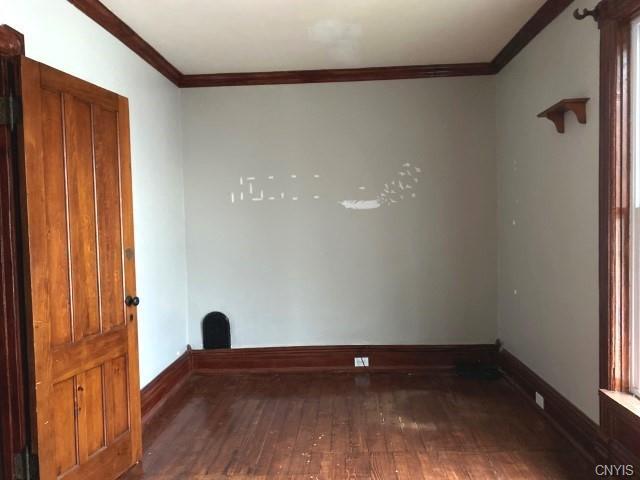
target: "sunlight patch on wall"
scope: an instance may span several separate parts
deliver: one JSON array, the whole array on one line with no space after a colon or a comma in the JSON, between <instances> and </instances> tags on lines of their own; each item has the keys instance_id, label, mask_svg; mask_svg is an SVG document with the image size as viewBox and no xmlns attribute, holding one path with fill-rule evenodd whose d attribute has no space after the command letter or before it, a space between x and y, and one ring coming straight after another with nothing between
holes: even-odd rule
<instances>
[{"instance_id":1,"label":"sunlight patch on wall","mask_svg":"<svg viewBox=\"0 0 640 480\"><path fill-rule=\"evenodd\" d=\"M422 169L409 163L404 163L397 173L395 177L384 183L374 197L360 198L357 197L370 189L364 185L355 186L353 197L342 200L331 200L326 194L324 198L321 194L320 173L311 174L311 183L300 183L304 179L293 173L281 176L284 181L284 185L280 185L280 191L273 192L278 186L276 175L266 175L266 181L261 182L256 176L241 176L238 183L239 187L239 192L234 191L230 193L231 203L244 202L245 196L253 202L269 201L309 199L318 200L325 198L331 201L335 201L345 209L354 210L370 210L399 203L410 198L416 198L415 190L417 186ZM294 191L287 194L286 189ZM306 192L299 190L306 188ZM265 196L265 189L269 191Z\"/></svg>"},{"instance_id":2,"label":"sunlight patch on wall","mask_svg":"<svg viewBox=\"0 0 640 480\"><path fill-rule=\"evenodd\" d=\"M385 183L384 186L374 199L362 200L343 200L338 203L347 209L362 210L367 210L379 208L383 206L397 203L402 201L406 198L417 198L414 191L414 186L419 183L419 175L422 171L420 167L413 166L409 163L402 164L402 169L398 171L397 176L389 182ZM366 190L366 187L360 185L359 190Z\"/></svg>"}]
</instances>

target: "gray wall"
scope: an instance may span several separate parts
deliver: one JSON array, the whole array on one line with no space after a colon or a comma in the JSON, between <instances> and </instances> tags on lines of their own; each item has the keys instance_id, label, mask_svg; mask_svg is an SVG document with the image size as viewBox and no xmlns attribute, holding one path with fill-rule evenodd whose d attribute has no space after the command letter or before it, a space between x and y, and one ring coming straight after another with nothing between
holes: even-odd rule
<instances>
[{"instance_id":1,"label":"gray wall","mask_svg":"<svg viewBox=\"0 0 640 480\"><path fill-rule=\"evenodd\" d=\"M573 21L570 8L548 27L496 77L457 78L337 84L179 90L66 1L27 0L0 4L0 19L27 34L27 55L129 97L130 101L137 256L140 332L141 381L144 386L190 343L200 346L199 321L208 310L221 309L232 317L235 346L382 343L424 344L490 342L498 335L506 347L593 418L597 420L597 180L598 30L591 21ZM579 125L569 113L566 134L558 135L549 121L535 118L537 113L563 97L590 96L588 126ZM404 199L388 194L397 202L369 210L346 209L338 201L376 199L388 182L402 180L405 162L419 179ZM188 282L186 273L182 157L185 164ZM265 190L264 201L249 200L247 177L253 176L256 193ZM578 1L571 7L592 7L596 1ZM180 149L181 110L185 137ZM48 15L28 15L37 10Z\"/></svg>"},{"instance_id":2,"label":"gray wall","mask_svg":"<svg viewBox=\"0 0 640 480\"><path fill-rule=\"evenodd\" d=\"M432 344L493 342L496 336L496 201L494 77L476 77L334 84L191 89L182 91L183 109L189 300L189 333L191 345L201 346L200 321L206 312L219 309L230 315L234 347L259 346L350 344ZM379 208L355 210L338 203L347 200L384 200ZM264 200L250 200L262 191Z\"/></svg>"},{"instance_id":3,"label":"gray wall","mask_svg":"<svg viewBox=\"0 0 640 480\"><path fill-rule=\"evenodd\" d=\"M507 348L593 419L598 420L598 255L598 91L599 31L592 21L577 22L570 15L575 7L593 7L596 1L577 1L548 27L497 76L497 144L499 179L499 315L498 334ZM561 99L572 97L590 97L587 126L578 124L573 114L566 114L566 134L559 135L549 120L535 118L537 114Z\"/></svg>"}]
</instances>

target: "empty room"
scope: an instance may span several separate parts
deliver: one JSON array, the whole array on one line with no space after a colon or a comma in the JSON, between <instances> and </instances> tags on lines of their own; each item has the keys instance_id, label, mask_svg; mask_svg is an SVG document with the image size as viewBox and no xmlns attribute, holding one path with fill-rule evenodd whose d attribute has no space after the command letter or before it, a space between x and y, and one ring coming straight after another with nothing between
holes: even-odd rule
<instances>
[{"instance_id":1,"label":"empty room","mask_svg":"<svg viewBox=\"0 0 640 480\"><path fill-rule=\"evenodd\" d=\"M0 0L0 480L19 480L524 479L640 478L640 0Z\"/></svg>"}]
</instances>

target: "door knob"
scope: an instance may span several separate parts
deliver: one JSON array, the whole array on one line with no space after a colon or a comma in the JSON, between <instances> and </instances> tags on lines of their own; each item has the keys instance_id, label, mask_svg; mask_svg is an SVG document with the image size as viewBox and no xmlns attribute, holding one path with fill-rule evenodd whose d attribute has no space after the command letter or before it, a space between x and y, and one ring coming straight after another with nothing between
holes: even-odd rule
<instances>
[{"instance_id":1,"label":"door knob","mask_svg":"<svg viewBox=\"0 0 640 480\"><path fill-rule=\"evenodd\" d=\"M125 304L128 306L138 306L140 302L140 301L139 297L135 296L134 297L130 296L127 296L125 299Z\"/></svg>"}]
</instances>

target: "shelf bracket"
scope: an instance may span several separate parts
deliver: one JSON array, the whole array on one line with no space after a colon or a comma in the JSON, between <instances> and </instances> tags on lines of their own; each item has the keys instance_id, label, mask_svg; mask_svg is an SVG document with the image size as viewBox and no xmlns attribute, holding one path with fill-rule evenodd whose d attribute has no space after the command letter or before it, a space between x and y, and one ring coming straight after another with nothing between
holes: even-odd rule
<instances>
[{"instance_id":1,"label":"shelf bracket","mask_svg":"<svg viewBox=\"0 0 640 480\"><path fill-rule=\"evenodd\" d=\"M579 123L583 124L587 124L586 105L590 98L572 98L562 100L538 115L539 118L546 118L553 122L558 133L564 133L565 129L565 114L570 111L574 113Z\"/></svg>"}]
</instances>

